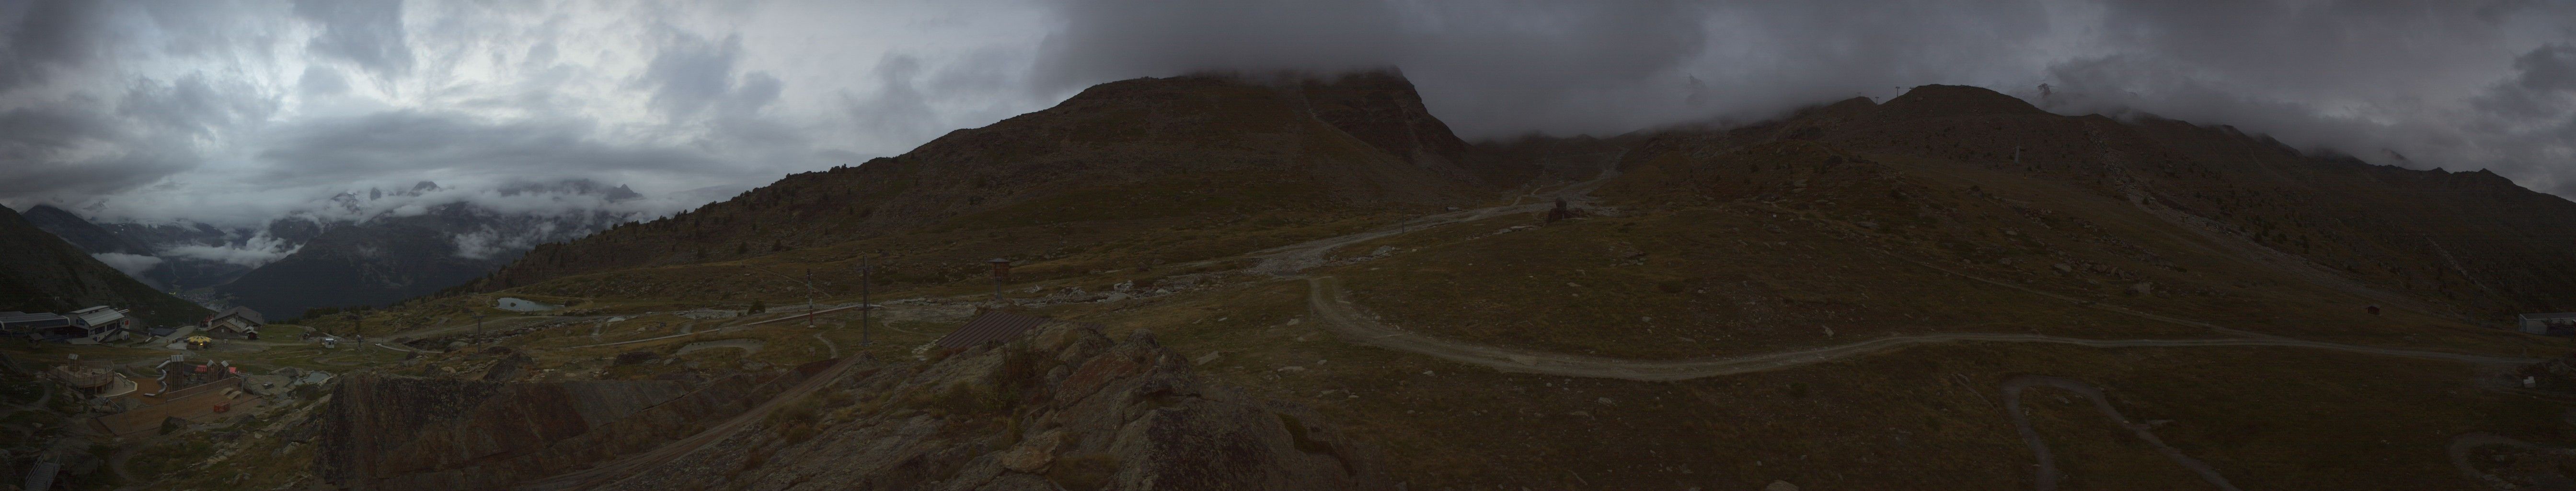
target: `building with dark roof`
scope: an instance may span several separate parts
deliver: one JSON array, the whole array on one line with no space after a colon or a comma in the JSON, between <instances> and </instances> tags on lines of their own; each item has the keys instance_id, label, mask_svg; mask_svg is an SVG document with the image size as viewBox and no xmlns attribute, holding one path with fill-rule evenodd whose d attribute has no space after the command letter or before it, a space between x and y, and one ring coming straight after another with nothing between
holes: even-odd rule
<instances>
[{"instance_id":1,"label":"building with dark roof","mask_svg":"<svg viewBox=\"0 0 2576 491\"><path fill-rule=\"evenodd\" d=\"M260 327L266 324L260 313L246 307L233 307L208 318L203 324L202 328L207 332L251 334L255 334Z\"/></svg>"},{"instance_id":2,"label":"building with dark roof","mask_svg":"<svg viewBox=\"0 0 2576 491\"><path fill-rule=\"evenodd\" d=\"M52 313L32 313L7 311L0 313L0 333L15 336L32 336L41 339L51 332L73 326L71 319Z\"/></svg>"},{"instance_id":3,"label":"building with dark roof","mask_svg":"<svg viewBox=\"0 0 2576 491\"><path fill-rule=\"evenodd\" d=\"M0 333L15 336L24 336L37 340L82 343L99 343L124 339L129 332L137 330L134 319L125 310L104 306L98 306L78 310L68 315L48 313L0 312Z\"/></svg>"},{"instance_id":4,"label":"building with dark roof","mask_svg":"<svg viewBox=\"0 0 2576 491\"><path fill-rule=\"evenodd\" d=\"M940 349L960 349L996 341L1005 341L1041 327L1056 324L1066 324L1097 329L1103 327L1097 324L1073 322L996 310L988 310L980 313L965 324L934 342Z\"/></svg>"},{"instance_id":5,"label":"building with dark roof","mask_svg":"<svg viewBox=\"0 0 2576 491\"><path fill-rule=\"evenodd\" d=\"M100 343L116 341L124 339L131 333L141 331L138 321L129 310L102 305L76 310L67 315L73 320L75 325L84 327L87 332L71 342L77 343Z\"/></svg>"}]
</instances>

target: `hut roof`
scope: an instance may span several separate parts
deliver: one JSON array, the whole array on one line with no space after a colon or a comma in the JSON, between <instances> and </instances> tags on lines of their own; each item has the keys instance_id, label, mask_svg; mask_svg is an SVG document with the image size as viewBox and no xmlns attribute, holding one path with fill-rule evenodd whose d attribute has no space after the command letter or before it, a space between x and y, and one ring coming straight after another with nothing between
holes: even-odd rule
<instances>
[{"instance_id":1,"label":"hut roof","mask_svg":"<svg viewBox=\"0 0 2576 491\"><path fill-rule=\"evenodd\" d=\"M126 318L126 312L121 309L117 309L105 306L95 306L73 312L73 317L77 317L84 323L92 328L105 327L115 327L115 323Z\"/></svg>"},{"instance_id":2,"label":"hut roof","mask_svg":"<svg viewBox=\"0 0 2576 491\"><path fill-rule=\"evenodd\" d=\"M31 313L9 311L0 313L0 329L15 331L21 330L68 326L70 322L68 318L60 315L49 313Z\"/></svg>"},{"instance_id":3,"label":"hut roof","mask_svg":"<svg viewBox=\"0 0 2576 491\"><path fill-rule=\"evenodd\" d=\"M229 317L238 317L248 321L255 325L265 325L266 323L260 313L246 307L239 307L237 306L220 312L214 316L209 318L209 322Z\"/></svg>"}]
</instances>

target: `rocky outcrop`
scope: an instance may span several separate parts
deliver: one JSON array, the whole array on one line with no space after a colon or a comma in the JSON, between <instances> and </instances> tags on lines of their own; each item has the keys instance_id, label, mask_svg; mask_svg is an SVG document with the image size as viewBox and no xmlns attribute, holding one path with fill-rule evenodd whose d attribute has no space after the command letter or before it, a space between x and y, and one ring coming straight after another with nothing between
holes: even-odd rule
<instances>
[{"instance_id":1,"label":"rocky outcrop","mask_svg":"<svg viewBox=\"0 0 2576 491\"><path fill-rule=\"evenodd\" d=\"M793 372L785 376L732 375L697 384L676 380L497 383L474 380L402 377L367 373L349 375L333 388L330 406L318 416L322 442L314 471L326 480L348 489L371 490L489 489L536 478L654 448L663 442L693 434L713 423L742 412L777 393L780 381L793 378Z\"/></svg>"},{"instance_id":2,"label":"rocky outcrop","mask_svg":"<svg viewBox=\"0 0 2576 491\"><path fill-rule=\"evenodd\" d=\"M1468 145L1455 135L1448 126L1425 108L1415 87L1399 73L1390 70L1357 72L1301 80L1299 86L1305 107L1313 116L1362 141L1409 162L1434 167L1452 165L1464 156Z\"/></svg>"},{"instance_id":3,"label":"rocky outcrop","mask_svg":"<svg viewBox=\"0 0 2576 491\"><path fill-rule=\"evenodd\" d=\"M858 371L808 399L788 404L758 427L748 428L660 469L609 485L607 489L735 489L1146 490L1336 490L1389 488L1373 451L1350 440L1308 407L1242 395L1192 375L1190 362L1142 333L1116 342L1089 328L1058 325L1005 344L990 344L948 356L933 363Z\"/></svg>"}]
</instances>

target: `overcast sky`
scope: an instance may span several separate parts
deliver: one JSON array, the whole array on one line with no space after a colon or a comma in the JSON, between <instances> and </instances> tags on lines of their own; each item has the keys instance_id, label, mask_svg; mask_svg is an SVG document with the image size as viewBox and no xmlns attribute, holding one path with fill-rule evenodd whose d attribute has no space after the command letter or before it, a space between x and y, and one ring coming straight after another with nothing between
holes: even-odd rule
<instances>
[{"instance_id":1,"label":"overcast sky","mask_svg":"<svg viewBox=\"0 0 2576 491\"><path fill-rule=\"evenodd\" d=\"M1612 134L1673 122L1763 117L1791 107L1857 95L1892 97L1904 87L1942 82L1992 87L2067 113L2139 111L2269 133L2298 146L2341 150L2375 162L2464 170L2488 167L2535 189L2576 197L2576 2L2537 0L1602 1L1460 0L1140 1L1136 0L744 1L0 0L0 205L62 204L103 219L192 219L221 224L252 224L350 190L407 188L423 179L463 190L574 177L628 185L677 209L801 172L896 154L944 133L1043 108L1094 82L1213 69L1339 69L1396 66L1415 81L1433 111L1470 139L1536 132Z\"/></svg>"}]
</instances>

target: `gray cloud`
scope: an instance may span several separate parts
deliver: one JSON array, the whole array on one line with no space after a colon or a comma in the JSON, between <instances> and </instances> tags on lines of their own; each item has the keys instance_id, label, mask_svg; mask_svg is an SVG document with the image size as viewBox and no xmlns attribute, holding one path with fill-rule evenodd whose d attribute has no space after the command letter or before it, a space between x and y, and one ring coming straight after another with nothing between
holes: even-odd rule
<instances>
[{"instance_id":1,"label":"gray cloud","mask_svg":"<svg viewBox=\"0 0 2576 491\"><path fill-rule=\"evenodd\" d=\"M2528 118L2544 118L2566 112L2570 93L2576 93L2576 44L2555 43L2539 47L2514 59L2513 67L2520 73L2496 85L2475 102L2479 108L2498 115Z\"/></svg>"},{"instance_id":2,"label":"gray cloud","mask_svg":"<svg viewBox=\"0 0 2576 491\"><path fill-rule=\"evenodd\" d=\"M100 26L99 4L77 0L41 0L4 6L0 11L0 19L5 19L7 46L0 49L0 94L27 84L41 82L56 71L85 66L98 56L100 41L94 37Z\"/></svg>"},{"instance_id":3,"label":"gray cloud","mask_svg":"<svg viewBox=\"0 0 2576 491\"><path fill-rule=\"evenodd\" d=\"M1393 66L1400 62L1412 36L1391 3L1369 0L1319 0L1311 2L1221 1L1173 3L1147 0L1073 0L1056 7L1067 27L1049 42L1050 53L1041 66L1041 81L1065 89L1144 74L1165 75L1205 70L1256 69L1332 71Z\"/></svg>"},{"instance_id":4,"label":"gray cloud","mask_svg":"<svg viewBox=\"0 0 2576 491\"><path fill-rule=\"evenodd\" d=\"M143 281L155 288L161 288L161 285L153 284L144 273L158 266L163 260L157 257L141 255L110 252L112 253L94 253L92 257L128 275Z\"/></svg>"},{"instance_id":5,"label":"gray cloud","mask_svg":"<svg viewBox=\"0 0 2576 491\"><path fill-rule=\"evenodd\" d=\"M0 176L0 196L51 196L113 192L149 183L163 176L192 167L193 162L162 147L169 143L147 141L107 118L83 110L75 100L72 104L15 108L0 113L0 161L9 163Z\"/></svg>"},{"instance_id":6,"label":"gray cloud","mask_svg":"<svg viewBox=\"0 0 2576 491\"><path fill-rule=\"evenodd\" d=\"M486 122L467 115L406 110L375 113L356 117L321 119L282 130L259 156L274 163L266 178L288 186L341 182L398 172L460 171L542 180L575 178L626 170L656 171L691 174L719 174L729 169L708 155L682 148L611 145L596 141L592 124L577 120Z\"/></svg>"},{"instance_id":7,"label":"gray cloud","mask_svg":"<svg viewBox=\"0 0 2576 491\"><path fill-rule=\"evenodd\" d=\"M299 77L297 83L298 88L306 95L319 96L327 96L345 93L351 89L345 78L336 71L319 65L307 67Z\"/></svg>"},{"instance_id":8,"label":"gray cloud","mask_svg":"<svg viewBox=\"0 0 2576 491\"><path fill-rule=\"evenodd\" d=\"M133 121L181 135L196 137L213 137L234 127L238 122L262 120L278 109L278 101L261 93L257 88L236 84L230 87L219 88L202 76L193 74L166 84L148 80L138 82L120 101L117 114Z\"/></svg>"},{"instance_id":9,"label":"gray cloud","mask_svg":"<svg viewBox=\"0 0 2576 491\"><path fill-rule=\"evenodd\" d=\"M310 53L346 60L384 77L397 77L408 73L414 66L413 53L407 41L402 17L404 4L403 0L294 0L293 13L297 16L320 25L323 31L310 39L307 48Z\"/></svg>"},{"instance_id":10,"label":"gray cloud","mask_svg":"<svg viewBox=\"0 0 2576 491\"><path fill-rule=\"evenodd\" d=\"M889 56L879 62L875 70L878 86L877 94L862 100L846 93L842 94L845 107L853 119L860 123L862 131L913 138L929 137L945 130L924 127L919 122L936 120L937 116L914 81L921 76L922 64L917 58L906 56Z\"/></svg>"},{"instance_id":11,"label":"gray cloud","mask_svg":"<svg viewBox=\"0 0 2576 491\"><path fill-rule=\"evenodd\" d=\"M681 118L693 116L707 106L726 100L734 91L734 68L742 50L741 37L731 36L721 40L710 40L688 33L675 31L666 34L667 42L641 75L638 84L653 91L652 104L670 117ZM774 78L769 78L770 91L776 90Z\"/></svg>"}]
</instances>

